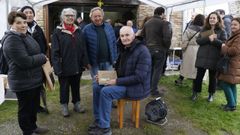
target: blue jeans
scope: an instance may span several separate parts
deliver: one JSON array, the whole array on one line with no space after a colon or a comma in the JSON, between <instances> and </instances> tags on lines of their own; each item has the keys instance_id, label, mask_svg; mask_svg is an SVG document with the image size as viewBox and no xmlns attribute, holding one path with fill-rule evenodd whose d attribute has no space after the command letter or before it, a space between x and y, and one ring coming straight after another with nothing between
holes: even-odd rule
<instances>
[{"instance_id":1,"label":"blue jeans","mask_svg":"<svg viewBox=\"0 0 240 135\"><path fill-rule=\"evenodd\" d=\"M97 121L98 123L99 119L99 114L98 109L95 108L98 108L99 102L99 95L98 90L95 89L98 89L99 86L94 77L96 76L94 75L97 75L98 70L112 70L112 65L108 62L102 62L104 63L99 63L99 65L97 66L92 66L91 70L90 71L92 79L93 95L93 111L95 119L95 121ZM103 86L104 85L100 86L103 87Z\"/></svg>"},{"instance_id":2,"label":"blue jeans","mask_svg":"<svg viewBox=\"0 0 240 135\"><path fill-rule=\"evenodd\" d=\"M222 81L220 81L220 86L224 91L227 102L227 106L232 107L236 106L237 104L237 91L236 84L232 84Z\"/></svg>"},{"instance_id":3,"label":"blue jeans","mask_svg":"<svg viewBox=\"0 0 240 135\"><path fill-rule=\"evenodd\" d=\"M98 124L99 127L102 128L109 128L110 126L110 121L112 106L112 100L114 99L118 99L126 97L126 87L122 86L110 86L98 85L94 85L93 90L93 95L94 113L95 119Z\"/></svg>"}]
</instances>

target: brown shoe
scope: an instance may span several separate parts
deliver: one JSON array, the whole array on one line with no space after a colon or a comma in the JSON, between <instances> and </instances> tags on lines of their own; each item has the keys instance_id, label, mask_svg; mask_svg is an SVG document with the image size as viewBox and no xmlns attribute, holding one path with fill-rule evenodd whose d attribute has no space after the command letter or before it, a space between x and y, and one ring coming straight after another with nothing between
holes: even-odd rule
<instances>
[{"instance_id":1,"label":"brown shoe","mask_svg":"<svg viewBox=\"0 0 240 135\"><path fill-rule=\"evenodd\" d=\"M45 134L50 131L48 130L50 129L45 128L41 128L39 127L35 129L34 132L34 133L39 134Z\"/></svg>"}]
</instances>

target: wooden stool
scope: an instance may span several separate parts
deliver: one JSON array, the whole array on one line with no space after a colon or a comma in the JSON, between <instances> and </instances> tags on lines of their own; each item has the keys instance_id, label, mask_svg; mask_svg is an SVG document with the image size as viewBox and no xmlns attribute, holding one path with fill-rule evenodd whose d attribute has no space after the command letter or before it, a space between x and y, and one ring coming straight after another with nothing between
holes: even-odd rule
<instances>
[{"instance_id":1,"label":"wooden stool","mask_svg":"<svg viewBox=\"0 0 240 135\"><path fill-rule=\"evenodd\" d=\"M139 128L139 124L140 108L140 100L135 100L123 99L119 99L118 101L118 105L117 107L118 111L118 115L119 127L120 129L123 128L123 118L124 110L125 102L130 101L132 102L132 122L135 122L135 128Z\"/></svg>"}]
</instances>

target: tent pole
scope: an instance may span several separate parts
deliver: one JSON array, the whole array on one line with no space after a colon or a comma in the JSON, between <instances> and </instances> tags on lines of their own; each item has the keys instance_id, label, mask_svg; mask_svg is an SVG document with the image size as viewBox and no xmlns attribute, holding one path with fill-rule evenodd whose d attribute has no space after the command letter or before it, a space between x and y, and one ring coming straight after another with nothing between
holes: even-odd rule
<instances>
[{"instance_id":1,"label":"tent pole","mask_svg":"<svg viewBox=\"0 0 240 135\"><path fill-rule=\"evenodd\" d=\"M207 14L205 12L206 4L206 0L204 0L203 9L203 15Z\"/></svg>"}]
</instances>

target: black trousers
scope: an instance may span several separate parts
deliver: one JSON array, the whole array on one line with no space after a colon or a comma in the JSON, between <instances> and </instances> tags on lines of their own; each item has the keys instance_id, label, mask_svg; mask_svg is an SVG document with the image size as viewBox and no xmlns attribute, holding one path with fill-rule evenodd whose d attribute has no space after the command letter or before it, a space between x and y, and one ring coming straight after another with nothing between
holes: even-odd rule
<instances>
[{"instance_id":1,"label":"black trousers","mask_svg":"<svg viewBox=\"0 0 240 135\"><path fill-rule=\"evenodd\" d=\"M74 104L79 101L80 101L80 80L82 73L79 74L71 76L59 76L60 90L60 103L63 104L68 104L69 100L69 88L71 87L72 103Z\"/></svg>"},{"instance_id":2,"label":"black trousers","mask_svg":"<svg viewBox=\"0 0 240 135\"><path fill-rule=\"evenodd\" d=\"M194 79L193 90L196 92L201 92L202 88L202 83L204 75L205 75L206 69L202 68L197 68L197 75L195 81ZM209 70L209 81L208 92L213 94L214 92L215 94L216 88L216 70Z\"/></svg>"},{"instance_id":3,"label":"black trousers","mask_svg":"<svg viewBox=\"0 0 240 135\"><path fill-rule=\"evenodd\" d=\"M42 89L41 85L40 87L35 88L20 92L16 92L16 94L18 101L18 119L19 125L22 131L23 131L23 135L30 135L37 127L36 123L37 119L37 110L39 106L40 96L40 90Z\"/></svg>"},{"instance_id":4,"label":"black trousers","mask_svg":"<svg viewBox=\"0 0 240 135\"><path fill-rule=\"evenodd\" d=\"M160 51L154 51L152 52L151 53L152 61L152 65L151 80L151 92L152 94L157 92L158 90L158 83L161 77L164 66L165 61L166 57L166 53L168 52Z\"/></svg>"}]
</instances>

